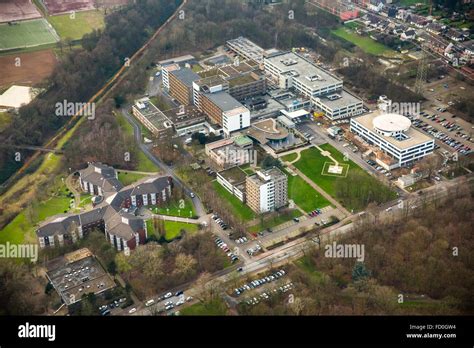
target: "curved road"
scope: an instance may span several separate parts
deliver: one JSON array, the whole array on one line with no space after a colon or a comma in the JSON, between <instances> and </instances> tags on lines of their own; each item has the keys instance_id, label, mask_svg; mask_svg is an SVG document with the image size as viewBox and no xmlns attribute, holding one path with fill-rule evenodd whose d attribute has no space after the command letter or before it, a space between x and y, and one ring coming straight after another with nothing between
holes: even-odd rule
<instances>
[{"instance_id":1,"label":"curved road","mask_svg":"<svg viewBox=\"0 0 474 348\"><path fill-rule=\"evenodd\" d=\"M186 195L190 197L190 193L192 192L181 180L174 172L172 168L167 165L154 155L150 150L150 145L147 145L142 142L143 138L140 125L138 121L128 112L128 106L123 107L121 111L124 116L127 120L134 128L134 133L135 141L139 147L144 153L156 166L160 168L163 173L173 178L175 184L182 188L186 194ZM200 217L206 214L206 210L204 206L197 195L192 199L196 212L196 214Z\"/></svg>"}]
</instances>

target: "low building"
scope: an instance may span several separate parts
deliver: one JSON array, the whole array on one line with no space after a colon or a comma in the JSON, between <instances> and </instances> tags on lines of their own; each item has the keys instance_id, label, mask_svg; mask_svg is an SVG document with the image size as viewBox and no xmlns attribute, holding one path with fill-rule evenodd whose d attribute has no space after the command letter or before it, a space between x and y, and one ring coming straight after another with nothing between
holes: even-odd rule
<instances>
[{"instance_id":1,"label":"low building","mask_svg":"<svg viewBox=\"0 0 474 348\"><path fill-rule=\"evenodd\" d=\"M402 176L397 179L397 184L403 189L410 186L414 185L420 178L420 176L412 173L411 174L405 175Z\"/></svg>"},{"instance_id":2,"label":"low building","mask_svg":"<svg viewBox=\"0 0 474 348\"><path fill-rule=\"evenodd\" d=\"M50 261L46 264L46 277L57 292L61 298L62 302L68 306L72 305L82 300L83 295L92 293L98 295L117 286L110 275L106 272L93 254L87 249L83 248L70 253Z\"/></svg>"},{"instance_id":3,"label":"low building","mask_svg":"<svg viewBox=\"0 0 474 348\"><path fill-rule=\"evenodd\" d=\"M111 193L116 192L123 187L119 180L116 172L114 168L101 163L90 163L86 169L79 171L79 182L82 189L92 195L97 196L103 196L107 193Z\"/></svg>"},{"instance_id":4,"label":"low building","mask_svg":"<svg viewBox=\"0 0 474 348\"><path fill-rule=\"evenodd\" d=\"M152 103L148 97L138 99L132 107L132 113L154 136L158 137L171 131L172 129L172 124L171 122L162 111L161 111Z\"/></svg>"},{"instance_id":5,"label":"low building","mask_svg":"<svg viewBox=\"0 0 474 348\"><path fill-rule=\"evenodd\" d=\"M175 108L163 112L170 121L175 131L178 136L182 136L186 134L190 134L201 131L205 130L206 120L206 115L200 111L197 107L193 106L181 107Z\"/></svg>"},{"instance_id":6,"label":"low building","mask_svg":"<svg viewBox=\"0 0 474 348\"><path fill-rule=\"evenodd\" d=\"M405 116L390 113L388 114L381 111L376 111L369 114L351 119L350 126L350 130L369 144L376 147L393 158L397 163L392 167L401 167L410 165L428 155L434 151L434 139L422 133L411 126L411 121Z\"/></svg>"},{"instance_id":7,"label":"low building","mask_svg":"<svg viewBox=\"0 0 474 348\"><path fill-rule=\"evenodd\" d=\"M231 194L241 201L241 202L245 203L246 199L245 186L247 175L240 167L237 166L217 173L217 182L223 187Z\"/></svg>"},{"instance_id":8,"label":"low building","mask_svg":"<svg viewBox=\"0 0 474 348\"><path fill-rule=\"evenodd\" d=\"M339 92L319 97L313 98L312 99L313 104L324 113L327 118L331 120L338 120L347 118L359 115L364 112L363 105L363 101L351 94L341 89Z\"/></svg>"},{"instance_id":9,"label":"low building","mask_svg":"<svg viewBox=\"0 0 474 348\"><path fill-rule=\"evenodd\" d=\"M215 167L221 170L250 163L254 160L253 149L253 142L248 136L236 136L238 137L229 138L206 144L205 149L206 154Z\"/></svg>"},{"instance_id":10,"label":"low building","mask_svg":"<svg viewBox=\"0 0 474 348\"><path fill-rule=\"evenodd\" d=\"M257 171L256 174L246 177L246 192L247 204L252 210L258 214L274 211L288 204L288 177L279 169L276 167L262 171Z\"/></svg>"}]
</instances>

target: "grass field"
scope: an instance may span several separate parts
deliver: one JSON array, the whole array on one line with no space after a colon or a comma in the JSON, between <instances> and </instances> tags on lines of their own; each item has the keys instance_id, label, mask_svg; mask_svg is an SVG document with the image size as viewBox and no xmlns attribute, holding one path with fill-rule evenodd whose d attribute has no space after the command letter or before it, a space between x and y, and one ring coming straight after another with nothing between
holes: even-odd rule
<instances>
[{"instance_id":1,"label":"grass field","mask_svg":"<svg viewBox=\"0 0 474 348\"><path fill-rule=\"evenodd\" d=\"M234 196L232 195L216 181L214 181L213 186L216 192L225 200L230 203L233 209L233 213L241 219L245 221L250 221L256 217L255 213L246 205L239 200Z\"/></svg>"},{"instance_id":2,"label":"grass field","mask_svg":"<svg viewBox=\"0 0 474 348\"><path fill-rule=\"evenodd\" d=\"M152 207L151 210L156 214L169 216L186 217L195 217L196 215L192 201L188 198L183 200L182 204L179 202L171 202L164 206L156 207Z\"/></svg>"},{"instance_id":3,"label":"grass field","mask_svg":"<svg viewBox=\"0 0 474 348\"><path fill-rule=\"evenodd\" d=\"M298 176L293 176L286 172L288 179L288 198L295 201L293 202L306 212L310 212L318 208L323 208L327 206L331 205L330 202L306 182Z\"/></svg>"},{"instance_id":4,"label":"grass field","mask_svg":"<svg viewBox=\"0 0 474 348\"><path fill-rule=\"evenodd\" d=\"M36 19L38 20L23 21L13 25L3 24L0 25L0 50L20 48L54 43L58 41L57 35L45 19Z\"/></svg>"},{"instance_id":5,"label":"grass field","mask_svg":"<svg viewBox=\"0 0 474 348\"><path fill-rule=\"evenodd\" d=\"M146 175L134 173L120 172L118 172L118 180L125 186L127 186L134 183L139 180L145 177L146 177Z\"/></svg>"},{"instance_id":6,"label":"grass field","mask_svg":"<svg viewBox=\"0 0 474 348\"><path fill-rule=\"evenodd\" d=\"M332 175L322 175L324 169L331 160L327 157L323 156L317 148L311 148L301 152L301 159L297 162L293 164L309 178L326 192L335 198L336 198L336 189L335 184L341 177L344 178L347 174L342 176ZM348 167L348 173L358 172L365 182L370 182L371 187L384 186L383 184L371 176L356 164L350 160L344 161L344 156L332 146L328 144L324 144L319 147L326 151L330 152L332 157L342 165ZM390 193L392 199L395 198L395 192ZM356 207L347 206L347 208L354 208Z\"/></svg>"},{"instance_id":7,"label":"grass field","mask_svg":"<svg viewBox=\"0 0 474 348\"><path fill-rule=\"evenodd\" d=\"M184 230L188 233L194 233L198 231L198 225L194 224L189 224L181 222L165 221L165 238L167 241L171 241L179 236L182 230ZM152 220L147 220L147 230L149 236L153 234L159 237L154 229Z\"/></svg>"},{"instance_id":8,"label":"grass field","mask_svg":"<svg viewBox=\"0 0 474 348\"><path fill-rule=\"evenodd\" d=\"M282 157L281 160L285 162L291 162L295 160L298 156L297 153L292 153Z\"/></svg>"},{"instance_id":9,"label":"grass field","mask_svg":"<svg viewBox=\"0 0 474 348\"><path fill-rule=\"evenodd\" d=\"M104 14L101 11L93 10L89 11L76 12L73 19L70 14L56 15L47 17L48 20L62 39L68 38L74 40L82 39L83 35L91 32L95 29L100 29L104 27Z\"/></svg>"},{"instance_id":10,"label":"grass field","mask_svg":"<svg viewBox=\"0 0 474 348\"><path fill-rule=\"evenodd\" d=\"M263 225L260 222L257 224L247 229L251 233L255 233L261 231L262 231L268 228L272 228L280 225L302 215L300 211L298 210L293 210L290 212L292 213L287 215L279 214L269 219L264 220Z\"/></svg>"},{"instance_id":11,"label":"grass field","mask_svg":"<svg viewBox=\"0 0 474 348\"><path fill-rule=\"evenodd\" d=\"M369 37L361 36L344 27L340 27L340 28L330 31L335 35L343 39L352 43L360 48L365 52L374 55L382 55L388 51L392 51L389 48L382 44L375 41Z\"/></svg>"},{"instance_id":12,"label":"grass field","mask_svg":"<svg viewBox=\"0 0 474 348\"><path fill-rule=\"evenodd\" d=\"M61 214L69 210L70 200L72 198L67 197L63 188L57 192L55 197L50 198L49 200L42 202L35 208L33 212L28 219L28 212L26 208L12 220L4 229L0 231L0 245L8 241L13 244L18 244L28 242L36 242L35 229L35 225L49 217L57 214Z\"/></svg>"},{"instance_id":13,"label":"grass field","mask_svg":"<svg viewBox=\"0 0 474 348\"><path fill-rule=\"evenodd\" d=\"M190 316L214 316L225 315L227 312L227 308L222 299L216 299L212 301L207 303L198 303L185 308L179 311L181 315Z\"/></svg>"}]
</instances>

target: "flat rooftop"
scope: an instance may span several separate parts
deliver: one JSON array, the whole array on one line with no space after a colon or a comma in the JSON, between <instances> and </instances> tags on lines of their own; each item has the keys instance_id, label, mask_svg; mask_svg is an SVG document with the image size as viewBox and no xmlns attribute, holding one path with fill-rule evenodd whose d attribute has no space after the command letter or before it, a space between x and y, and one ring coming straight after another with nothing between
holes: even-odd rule
<instances>
[{"instance_id":1,"label":"flat rooftop","mask_svg":"<svg viewBox=\"0 0 474 348\"><path fill-rule=\"evenodd\" d=\"M193 82L200 79L202 77L190 69L188 68L183 68L181 69L172 71L171 74L172 74L179 80L184 84L189 87L192 87Z\"/></svg>"},{"instance_id":2,"label":"flat rooftop","mask_svg":"<svg viewBox=\"0 0 474 348\"><path fill-rule=\"evenodd\" d=\"M47 266L47 275L52 284L63 300L66 305L70 305L81 300L82 295L90 293L99 293L111 288L115 287L115 283L98 262L94 256L90 255L73 261L69 260L66 256L55 259L49 262Z\"/></svg>"},{"instance_id":3,"label":"flat rooftop","mask_svg":"<svg viewBox=\"0 0 474 348\"><path fill-rule=\"evenodd\" d=\"M382 134L375 133L374 123L373 122L375 118L384 114L382 111L378 110L376 111L362 116L356 117L351 119L351 122L357 122L377 135L377 137L381 138L385 140L396 147L400 149L404 149L435 140L432 138L412 127L411 127L404 133L408 138L404 140L398 140L394 137L381 135Z\"/></svg>"},{"instance_id":4,"label":"flat rooftop","mask_svg":"<svg viewBox=\"0 0 474 348\"><path fill-rule=\"evenodd\" d=\"M252 124L245 132L245 134L252 138L256 140L261 144L265 144L271 141L277 141L286 139L290 133L286 129L278 125L275 119L270 118Z\"/></svg>"},{"instance_id":5,"label":"flat rooftop","mask_svg":"<svg viewBox=\"0 0 474 348\"><path fill-rule=\"evenodd\" d=\"M246 179L247 175L240 167L236 166L226 170L219 172L219 176L220 175L233 185L238 185L243 183Z\"/></svg>"},{"instance_id":6,"label":"flat rooftop","mask_svg":"<svg viewBox=\"0 0 474 348\"><path fill-rule=\"evenodd\" d=\"M249 176L249 180L260 186L266 183L270 180L274 180L282 177L286 177L286 176L282 171L275 167L262 171L259 171L255 174Z\"/></svg>"},{"instance_id":7,"label":"flat rooftop","mask_svg":"<svg viewBox=\"0 0 474 348\"><path fill-rule=\"evenodd\" d=\"M333 93L320 98L321 101L324 105L333 110L342 108L351 105L355 104L362 103L362 100L361 100L355 96L343 90ZM328 96L335 96L336 94L339 98L331 100Z\"/></svg>"},{"instance_id":8,"label":"flat rooftop","mask_svg":"<svg viewBox=\"0 0 474 348\"><path fill-rule=\"evenodd\" d=\"M167 116L154 105L151 101L145 98L140 100L134 105L135 109L139 111L142 116L146 118L149 122L159 130L163 130L167 129L171 127L171 123Z\"/></svg>"},{"instance_id":9,"label":"flat rooftop","mask_svg":"<svg viewBox=\"0 0 474 348\"><path fill-rule=\"evenodd\" d=\"M226 92L216 92L218 93L214 93L206 94L206 97L210 100L216 105L224 112L243 107L243 105L229 94Z\"/></svg>"},{"instance_id":10,"label":"flat rooftop","mask_svg":"<svg viewBox=\"0 0 474 348\"><path fill-rule=\"evenodd\" d=\"M233 49L243 52L248 56L257 61L261 61L265 52L264 49L259 46L253 42L244 37L238 37L238 38L227 41L227 45Z\"/></svg>"},{"instance_id":11,"label":"flat rooftop","mask_svg":"<svg viewBox=\"0 0 474 348\"><path fill-rule=\"evenodd\" d=\"M178 126L183 123L190 124L196 122L196 123L204 120L205 116L197 107L193 106L186 106L183 108L179 107L168 110L163 112L168 119L176 126Z\"/></svg>"},{"instance_id":12,"label":"flat rooftop","mask_svg":"<svg viewBox=\"0 0 474 348\"><path fill-rule=\"evenodd\" d=\"M285 53L267 58L264 59L277 67L282 73L288 73L293 72L297 74L294 78L302 84L312 89L318 89L327 85L331 85L339 83L342 83L342 81L327 71L319 67L302 57L292 52L287 52Z\"/></svg>"}]
</instances>

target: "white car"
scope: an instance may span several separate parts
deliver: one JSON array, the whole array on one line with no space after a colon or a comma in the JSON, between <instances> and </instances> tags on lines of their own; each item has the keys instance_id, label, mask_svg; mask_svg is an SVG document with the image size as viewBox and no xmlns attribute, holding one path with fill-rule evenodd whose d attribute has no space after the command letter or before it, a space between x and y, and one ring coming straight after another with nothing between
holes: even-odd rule
<instances>
[{"instance_id":1,"label":"white car","mask_svg":"<svg viewBox=\"0 0 474 348\"><path fill-rule=\"evenodd\" d=\"M168 293L164 295L165 300L166 299L171 297L172 295L171 291L170 293L169 291Z\"/></svg>"},{"instance_id":2,"label":"white car","mask_svg":"<svg viewBox=\"0 0 474 348\"><path fill-rule=\"evenodd\" d=\"M145 307L146 305L147 307L152 305L156 302L152 299L150 300L149 300L145 303Z\"/></svg>"},{"instance_id":3,"label":"white car","mask_svg":"<svg viewBox=\"0 0 474 348\"><path fill-rule=\"evenodd\" d=\"M193 300L193 297L192 296L188 296L186 299L186 302L189 302Z\"/></svg>"},{"instance_id":4,"label":"white car","mask_svg":"<svg viewBox=\"0 0 474 348\"><path fill-rule=\"evenodd\" d=\"M181 300L177 301L175 305L178 306L182 305L183 303L184 305L185 300L183 299L179 299Z\"/></svg>"},{"instance_id":5,"label":"white car","mask_svg":"<svg viewBox=\"0 0 474 348\"><path fill-rule=\"evenodd\" d=\"M133 308L129 310L129 314L132 314L136 312L138 310L135 308Z\"/></svg>"}]
</instances>

